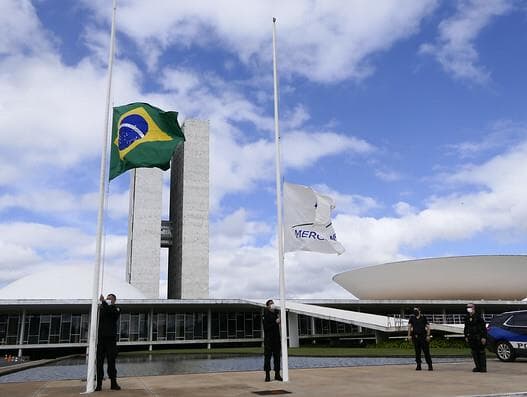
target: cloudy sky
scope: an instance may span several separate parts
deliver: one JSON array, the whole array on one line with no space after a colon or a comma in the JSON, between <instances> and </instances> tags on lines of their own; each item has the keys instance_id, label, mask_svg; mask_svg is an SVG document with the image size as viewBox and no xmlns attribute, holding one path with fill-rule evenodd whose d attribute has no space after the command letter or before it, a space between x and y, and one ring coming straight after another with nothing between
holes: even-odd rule
<instances>
[{"instance_id":1,"label":"cloudy sky","mask_svg":"<svg viewBox=\"0 0 527 397\"><path fill-rule=\"evenodd\" d=\"M527 221L527 93L527 9L521 1L493 0L440 1L429 0L337 1L323 0L259 1L225 0L164 1L118 0L117 47L114 71L113 104L141 101L180 112L180 123L189 117L210 120L210 297L261 297L278 296L277 258L275 236L274 146L272 64L272 16L277 16L278 55L283 143L283 172L286 180L311 186L336 198L335 229L347 252L341 256L297 252L286 256L286 281L289 298L334 298L351 296L331 280L334 274L357 267L410 258L481 254L525 254ZM111 1L0 0L0 121L4 135L0 148L0 287L31 272L94 265L99 169L103 133ZM105 270L124 278L127 224L129 174L125 174L110 183L105 236ZM162 254L161 291L166 291L166 253Z\"/></svg>"}]
</instances>

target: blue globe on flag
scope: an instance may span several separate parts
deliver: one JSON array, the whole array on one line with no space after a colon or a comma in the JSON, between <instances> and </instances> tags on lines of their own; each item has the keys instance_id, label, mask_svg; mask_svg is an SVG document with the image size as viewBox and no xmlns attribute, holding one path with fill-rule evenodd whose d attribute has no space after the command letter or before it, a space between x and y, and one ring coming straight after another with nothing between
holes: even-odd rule
<instances>
[{"instance_id":1,"label":"blue globe on flag","mask_svg":"<svg viewBox=\"0 0 527 397\"><path fill-rule=\"evenodd\" d=\"M147 134L148 130L148 124L146 120L140 115L136 114L132 114L122 119L122 120L119 126L118 132L119 136L118 143L119 150L123 150L130 146L135 141L143 138Z\"/></svg>"}]
</instances>

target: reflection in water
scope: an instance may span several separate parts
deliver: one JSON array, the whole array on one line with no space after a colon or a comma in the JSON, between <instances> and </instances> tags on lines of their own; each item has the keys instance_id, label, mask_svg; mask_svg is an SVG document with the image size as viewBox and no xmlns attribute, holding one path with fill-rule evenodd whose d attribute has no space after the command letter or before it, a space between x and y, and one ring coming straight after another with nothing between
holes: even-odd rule
<instances>
[{"instance_id":1,"label":"reflection in water","mask_svg":"<svg viewBox=\"0 0 527 397\"><path fill-rule=\"evenodd\" d=\"M158 354L152 355L123 355L118 357L117 362L118 377L165 375L177 374L240 371L258 371L263 370L263 355L224 355ZM65 360L39 367L29 369L11 374L0 376L0 383L51 380L82 379L86 377L86 364L84 358L80 357ZM414 364L414 358L398 358L394 357L386 358L336 357L289 357L289 368L351 367L358 366L398 364ZM436 358L433 362L452 362L466 360L462 358Z\"/></svg>"}]
</instances>

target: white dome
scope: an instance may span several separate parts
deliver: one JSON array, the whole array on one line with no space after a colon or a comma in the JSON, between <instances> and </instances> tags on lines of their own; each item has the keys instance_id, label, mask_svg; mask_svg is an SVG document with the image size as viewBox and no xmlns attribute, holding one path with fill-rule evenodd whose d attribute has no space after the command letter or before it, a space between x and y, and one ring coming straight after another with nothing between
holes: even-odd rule
<instances>
[{"instance_id":1,"label":"white dome","mask_svg":"<svg viewBox=\"0 0 527 397\"><path fill-rule=\"evenodd\" d=\"M359 299L388 299L411 300L419 299L426 300L430 299L503 300L522 300L527 294L527 285L524 281L527 277L527 255L477 255L475 256L434 258L396 262L367 267L359 268L335 275L332 279Z\"/></svg>"},{"instance_id":2,"label":"white dome","mask_svg":"<svg viewBox=\"0 0 527 397\"><path fill-rule=\"evenodd\" d=\"M83 266L73 267L62 268L37 272L23 277L0 289L0 299L7 299L11 300L24 299L92 299L93 290L93 267ZM146 299L145 295L135 287L111 275L105 274L103 282L103 294L113 293L117 296L118 300L125 299Z\"/></svg>"}]
</instances>

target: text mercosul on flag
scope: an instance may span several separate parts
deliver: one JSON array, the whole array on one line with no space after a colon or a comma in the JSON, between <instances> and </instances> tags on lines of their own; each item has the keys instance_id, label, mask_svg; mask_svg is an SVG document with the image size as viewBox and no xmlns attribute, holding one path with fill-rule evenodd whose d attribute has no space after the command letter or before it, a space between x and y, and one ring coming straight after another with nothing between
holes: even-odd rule
<instances>
[{"instance_id":1,"label":"text mercosul on flag","mask_svg":"<svg viewBox=\"0 0 527 397\"><path fill-rule=\"evenodd\" d=\"M166 170L170 167L170 161L177 146L186 140L177 120L177 112L170 111L166 112L146 103L134 103L113 108L113 115L110 168L109 179L111 180L127 170L142 167L154 167Z\"/></svg>"},{"instance_id":2,"label":"text mercosul on flag","mask_svg":"<svg viewBox=\"0 0 527 397\"><path fill-rule=\"evenodd\" d=\"M342 254L345 250L343 246L337 241L336 234L333 227L331 219L331 211L335 206L332 198L321 194L306 186L287 183L284 183L283 189L284 205L284 252L305 251Z\"/></svg>"}]
</instances>

